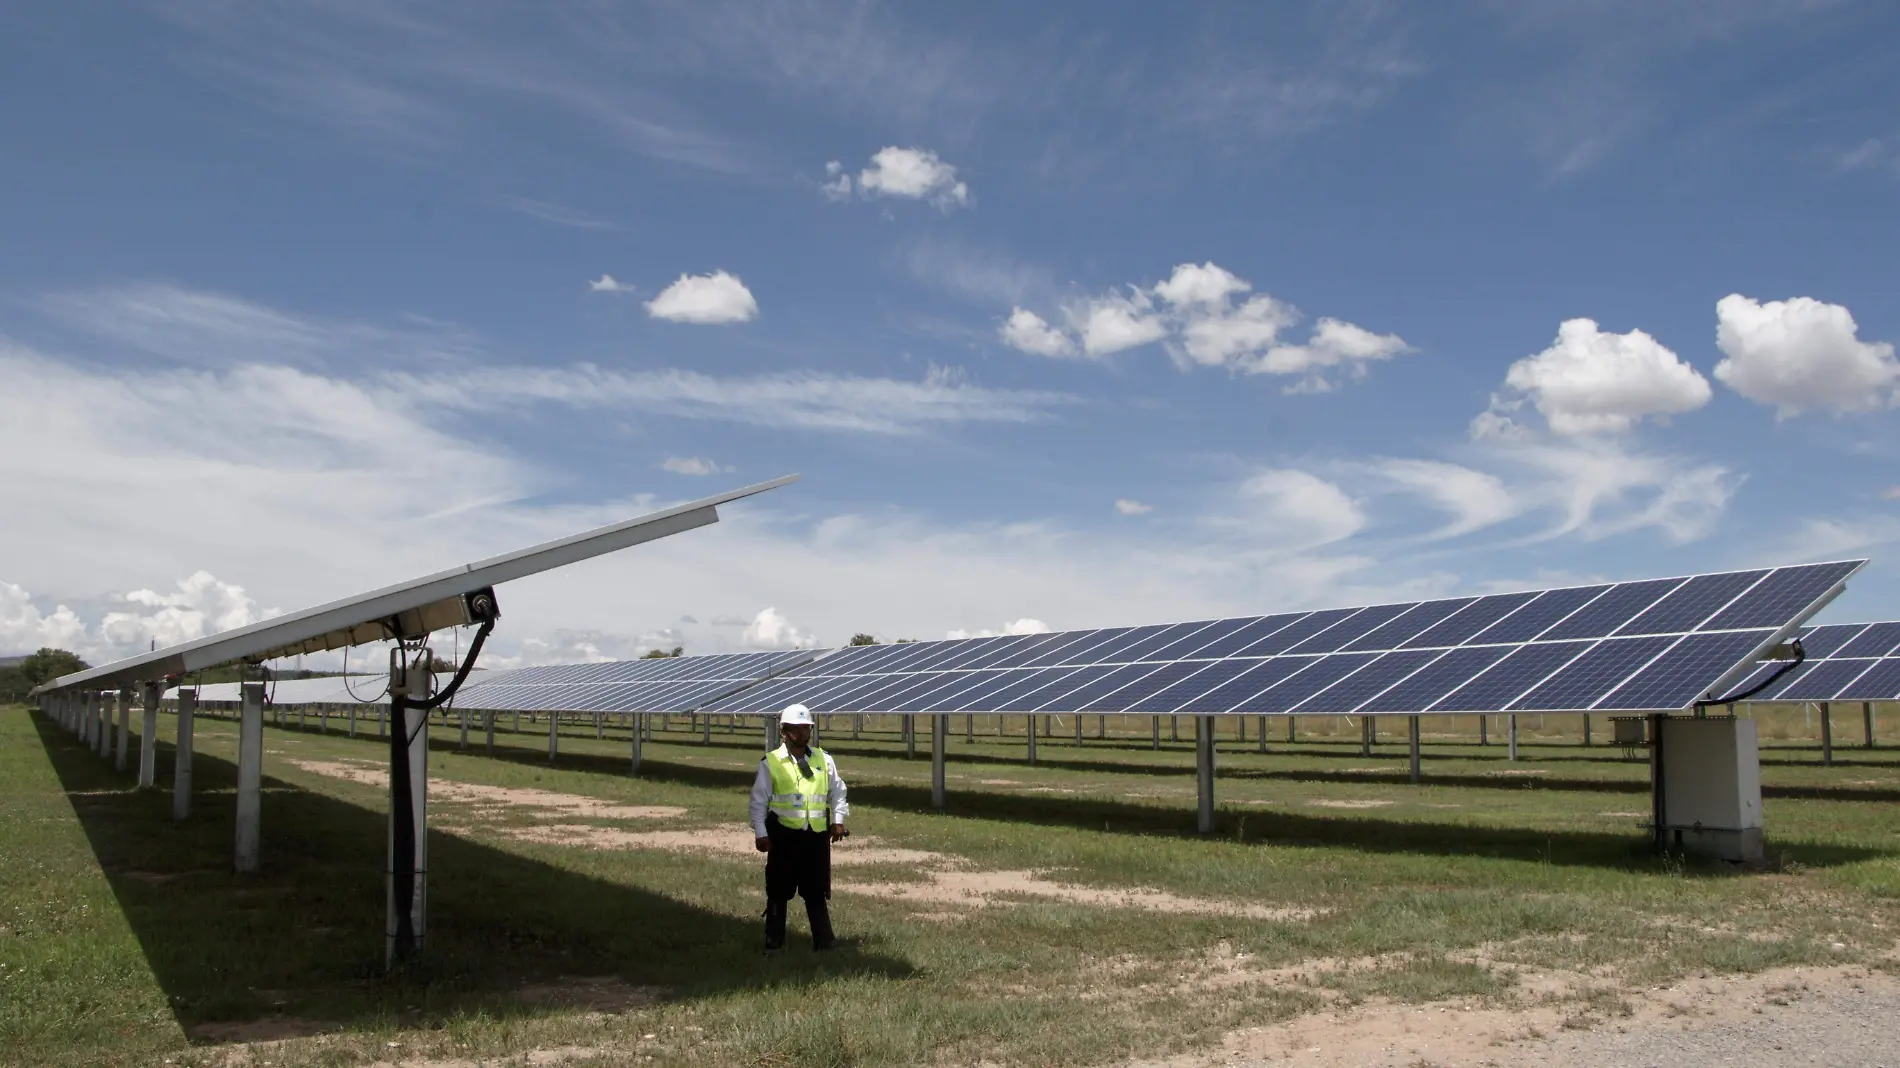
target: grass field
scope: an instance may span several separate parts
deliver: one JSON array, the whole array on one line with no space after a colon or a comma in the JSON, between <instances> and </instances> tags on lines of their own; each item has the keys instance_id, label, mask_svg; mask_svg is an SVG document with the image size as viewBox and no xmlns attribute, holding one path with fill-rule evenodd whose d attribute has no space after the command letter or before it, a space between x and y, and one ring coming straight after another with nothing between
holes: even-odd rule
<instances>
[{"instance_id":1,"label":"grass field","mask_svg":"<svg viewBox=\"0 0 1900 1068\"><path fill-rule=\"evenodd\" d=\"M386 751L374 738L267 728L262 871L231 874L235 732L229 720L199 719L196 811L184 824L170 821L169 745L159 755L161 791L144 793L43 718L0 709L0 1064L36 1065L473 1063L542 1051L537 1063L695 1065L1101 1064L1211 1046L1227 1031L1352 1002L1467 1000L1509 1007L1558 997L1578 1021L1616 1017L1626 992L1683 977L1815 962L1886 964L1900 905L1900 750L1858 748L1859 717L1836 723L1836 766L1823 769L1802 709L1765 710L1763 777L1774 870L1745 875L1646 852L1647 766L1606 745L1579 747L1575 721L1527 722L1519 762L1506 762L1497 719L1488 748L1427 728L1424 786L1408 784L1401 720L1388 724L1374 757L1360 755L1357 731L1315 722L1296 745L1223 742L1218 833L1195 836L1191 743L1150 751L1146 718L1080 748L1060 729L1027 768L1020 731L1001 740L983 718L973 743L951 730L949 813L930 811L927 731L911 761L888 733L855 743L841 730L825 738L851 784L854 838L841 848L833 912L847 948L818 956L799 943L770 958L759 951L760 859L717 849L654 849L656 831L733 840L759 748L757 725L716 731L709 746L683 729L647 746L643 776L626 776L626 736L595 742L590 726L563 736L559 764L547 766L545 733L506 734L496 756L457 752L453 729L437 728L432 763L429 948L425 965L395 977L381 973L385 797L373 779ZM1537 969L1590 977L1554 993L1519 981ZM977 899L944 888L982 883ZM852 849L874 862L846 867Z\"/></svg>"}]
</instances>

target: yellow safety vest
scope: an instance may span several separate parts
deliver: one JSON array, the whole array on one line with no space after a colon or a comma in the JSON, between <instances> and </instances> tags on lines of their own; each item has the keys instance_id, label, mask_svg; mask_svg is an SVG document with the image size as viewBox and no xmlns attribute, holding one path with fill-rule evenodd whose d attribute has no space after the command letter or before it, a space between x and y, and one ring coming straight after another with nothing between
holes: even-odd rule
<instances>
[{"instance_id":1,"label":"yellow safety vest","mask_svg":"<svg viewBox=\"0 0 1900 1068\"><path fill-rule=\"evenodd\" d=\"M808 750L807 762L812 772L810 777L801 776L797 762L790 754L787 745L782 745L764 757L773 782L768 809L784 827L820 831L828 830L830 771L829 758L815 746Z\"/></svg>"}]
</instances>

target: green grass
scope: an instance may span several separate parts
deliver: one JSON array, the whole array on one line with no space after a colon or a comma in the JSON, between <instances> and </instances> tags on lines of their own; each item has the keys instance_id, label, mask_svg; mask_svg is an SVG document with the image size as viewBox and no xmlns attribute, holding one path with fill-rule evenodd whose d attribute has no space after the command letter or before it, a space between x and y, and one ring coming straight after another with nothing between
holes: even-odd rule
<instances>
[{"instance_id":1,"label":"green grass","mask_svg":"<svg viewBox=\"0 0 1900 1068\"><path fill-rule=\"evenodd\" d=\"M1649 854L1642 831L1648 769L1612 747L1578 747L1576 721L1525 722L1519 762L1475 742L1475 722L1427 723L1424 786L1407 783L1401 721L1389 724L1373 757L1360 755L1356 724L1302 723L1299 744L1222 741L1218 832L1194 835L1192 753L1186 740L1150 751L1146 718L1076 749L1070 731L1040 742L1038 767L1025 766L1020 717L1001 740L986 719L968 743L959 718L950 734L950 812L930 811L927 731L910 761L888 729L856 742L841 728L825 738L852 785L854 839L952 854L975 870L1040 869L1074 884L1153 887L1183 895L1322 910L1314 921L1285 923L1034 901L928 921L903 902L840 893L833 912L851 947L832 955L758 953L758 860L528 843L507 832L547 817L440 802L433 810L427 964L394 977L381 973L385 805L381 789L301 770L293 761L383 761L382 743L317 730L267 729L262 871L231 874L234 730L229 720L199 719L196 811L182 825L171 822L169 789L142 794L56 727L16 709L0 711L0 1064L230 1064L218 1028L261 1021L325 1035L241 1051L237 1063L346 1065L402 1057L497 1057L560 1045L597 1049L597 1063L732 1064L1101 1063L1213 1044L1225 1030L1282 1019L1335 999L1514 1001L1516 969L1558 969L1611 977L1578 998L1579 1017L1609 1013L1617 992L1690 974L1876 958L1900 912L1900 752L1849 747L1860 717L1837 719L1836 767L1822 769L1796 709L1764 721L1765 815L1779 870L1750 876ZM431 778L684 808L666 829L736 825L759 750L757 725L716 729L710 746L683 728L648 746L643 776L627 777L625 732L567 727L556 767L547 765L544 724L511 734L504 716L497 755L457 752L453 728L435 729ZM1375 962L1303 983L1246 981L1196 988L1226 954L1268 970L1327 960ZM537 990L573 988L574 977L603 977L659 996L613 1013L549 1003ZM159 772L169 784L171 717L162 717ZM892 880L919 874L887 867L839 874ZM647 830L654 820L590 821Z\"/></svg>"}]
</instances>

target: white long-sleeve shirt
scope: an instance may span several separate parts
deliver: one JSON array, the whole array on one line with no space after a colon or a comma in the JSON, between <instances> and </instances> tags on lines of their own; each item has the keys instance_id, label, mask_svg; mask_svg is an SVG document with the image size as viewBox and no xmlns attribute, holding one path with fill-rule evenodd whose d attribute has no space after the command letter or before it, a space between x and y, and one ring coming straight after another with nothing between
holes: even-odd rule
<instances>
[{"instance_id":1,"label":"white long-sleeve shirt","mask_svg":"<svg viewBox=\"0 0 1900 1068\"><path fill-rule=\"evenodd\" d=\"M766 760L761 758L751 791L748 816L755 838L766 837L768 833L765 822L772 789L771 775ZM825 757L829 764L829 785L828 804L830 811L829 824L843 825L849 812L846 785L834 760L826 752Z\"/></svg>"}]
</instances>

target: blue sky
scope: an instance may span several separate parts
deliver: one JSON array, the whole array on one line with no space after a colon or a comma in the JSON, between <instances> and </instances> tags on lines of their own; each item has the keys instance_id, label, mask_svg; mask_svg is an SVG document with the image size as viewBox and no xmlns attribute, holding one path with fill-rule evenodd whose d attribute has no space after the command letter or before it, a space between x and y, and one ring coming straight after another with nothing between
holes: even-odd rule
<instances>
[{"instance_id":1,"label":"blue sky","mask_svg":"<svg viewBox=\"0 0 1900 1068\"><path fill-rule=\"evenodd\" d=\"M1859 555L1875 559L1829 618L1892 617L1897 503L1895 246L1900 243L1900 24L1883 3L1576 3L1533 5L575 5L555 11L464 5L44 5L0 12L0 132L0 403L15 437L0 478L36 515L1 534L0 645L66 642L102 655L182 637L792 470L805 481L728 512L720 528L506 590L503 657L566 659L682 642L697 651L880 636L1136 622Z\"/></svg>"}]
</instances>

